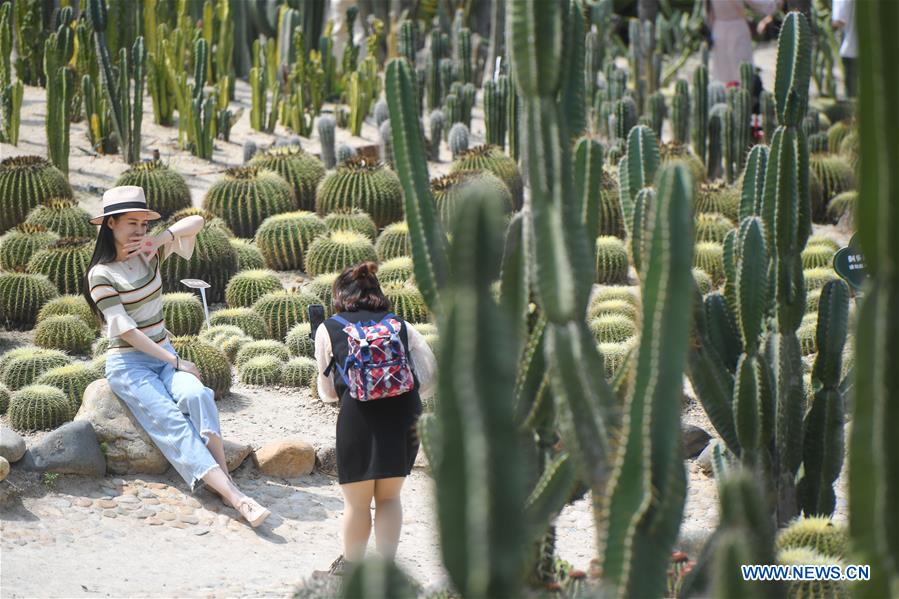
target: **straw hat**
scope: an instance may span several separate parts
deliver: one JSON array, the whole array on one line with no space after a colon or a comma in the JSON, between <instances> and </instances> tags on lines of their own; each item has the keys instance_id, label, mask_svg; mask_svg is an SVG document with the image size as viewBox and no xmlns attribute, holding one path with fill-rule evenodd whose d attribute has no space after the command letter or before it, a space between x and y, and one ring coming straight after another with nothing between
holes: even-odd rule
<instances>
[{"instance_id":1,"label":"straw hat","mask_svg":"<svg viewBox=\"0 0 899 599\"><path fill-rule=\"evenodd\" d=\"M140 186L118 186L108 190L104 193L102 201L103 213L92 218L90 222L96 225L102 224L104 217L111 215L129 212L147 212L151 220L161 219L161 215L153 210L148 209L144 191Z\"/></svg>"}]
</instances>

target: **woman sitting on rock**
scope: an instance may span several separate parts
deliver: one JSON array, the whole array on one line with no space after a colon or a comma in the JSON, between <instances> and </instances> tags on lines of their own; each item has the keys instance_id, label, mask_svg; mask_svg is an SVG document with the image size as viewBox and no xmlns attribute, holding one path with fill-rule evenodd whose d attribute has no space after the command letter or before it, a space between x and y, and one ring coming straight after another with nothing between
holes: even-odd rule
<instances>
[{"instance_id":1,"label":"woman sitting on rock","mask_svg":"<svg viewBox=\"0 0 899 599\"><path fill-rule=\"evenodd\" d=\"M109 344L106 362L106 375L110 388L128 407L138 422L194 492L201 480L217 493L255 528L271 513L238 489L228 471L213 391L202 384L201 375L195 364L180 358L169 340L163 317L161 263L174 252L188 260L193 252L196 235L204 225L204 219L197 215L183 218L156 236L147 236L148 221L161 218L160 214L148 209L143 189L136 186L120 186L108 190L103 197L103 213L90 221L100 226L94 253L85 279L84 294L93 311L107 323Z\"/></svg>"},{"instance_id":2,"label":"woman sitting on rock","mask_svg":"<svg viewBox=\"0 0 899 599\"><path fill-rule=\"evenodd\" d=\"M341 401L336 430L336 446L338 477L345 503L343 526L344 554L332 564L331 573L339 574L363 558L372 527L371 502L375 502L374 530L377 549L384 557L393 558L397 550L402 522L401 489L414 464L419 445L415 427L422 410L420 396L427 397L434 392L436 365L434 354L420 333L413 327L390 312L390 304L378 284L376 263L366 262L344 270L334 282L332 292L334 314L315 330L315 355L319 370L317 385L319 396L325 401Z\"/></svg>"}]
</instances>

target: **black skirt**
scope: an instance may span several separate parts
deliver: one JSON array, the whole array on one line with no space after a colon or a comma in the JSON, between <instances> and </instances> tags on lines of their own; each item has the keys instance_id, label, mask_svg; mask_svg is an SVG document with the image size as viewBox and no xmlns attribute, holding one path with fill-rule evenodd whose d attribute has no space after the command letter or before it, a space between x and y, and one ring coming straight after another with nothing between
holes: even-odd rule
<instances>
[{"instance_id":1,"label":"black skirt","mask_svg":"<svg viewBox=\"0 0 899 599\"><path fill-rule=\"evenodd\" d=\"M419 447L416 425L422 410L422 406L418 393L363 402L349 397L341 399L336 434L338 478L340 484L385 478L408 476L414 464Z\"/></svg>"},{"instance_id":2,"label":"black skirt","mask_svg":"<svg viewBox=\"0 0 899 599\"><path fill-rule=\"evenodd\" d=\"M402 395L367 401L360 401L350 396L347 386L334 368L331 372L340 402L340 408L336 430L336 446L339 484L386 478L409 476L420 446L416 426L422 411L422 404L418 393L419 383L416 376L413 390ZM341 364L347 355L346 335L338 322L329 319L324 322L331 340L333 356ZM379 321L387 312L357 311L340 313L350 322ZM409 349L406 327L404 322L399 335L408 355Z\"/></svg>"}]
</instances>

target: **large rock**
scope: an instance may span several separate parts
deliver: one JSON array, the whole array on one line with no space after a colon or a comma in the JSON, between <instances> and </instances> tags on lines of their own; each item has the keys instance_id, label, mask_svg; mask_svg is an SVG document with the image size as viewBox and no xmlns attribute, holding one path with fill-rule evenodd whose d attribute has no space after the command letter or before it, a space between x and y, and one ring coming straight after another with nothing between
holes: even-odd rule
<instances>
[{"instance_id":1,"label":"large rock","mask_svg":"<svg viewBox=\"0 0 899 599\"><path fill-rule=\"evenodd\" d=\"M239 467L252 452L252 446L247 444L242 444L225 439L223 445L224 451L229 472L233 471Z\"/></svg>"},{"instance_id":2,"label":"large rock","mask_svg":"<svg viewBox=\"0 0 899 599\"><path fill-rule=\"evenodd\" d=\"M94 476L104 476L106 471L106 463L94 430L89 421L68 422L46 435L41 441L31 446L19 462L17 466L25 470Z\"/></svg>"},{"instance_id":3,"label":"large rock","mask_svg":"<svg viewBox=\"0 0 899 599\"><path fill-rule=\"evenodd\" d=\"M700 454L708 444L711 437L708 432L701 428L690 424L682 424L682 438L685 458L692 458Z\"/></svg>"},{"instance_id":4,"label":"large rock","mask_svg":"<svg viewBox=\"0 0 899 599\"><path fill-rule=\"evenodd\" d=\"M707 475L714 476L714 469L712 463L712 458L715 446L720 446L723 455L726 450L724 444L716 438L711 440L702 451L697 459L697 463L701 471Z\"/></svg>"},{"instance_id":5,"label":"large rock","mask_svg":"<svg viewBox=\"0 0 899 599\"><path fill-rule=\"evenodd\" d=\"M100 442L106 444L106 455L107 471L116 474L162 474L170 467L169 462L134 418L129 409L112 391L105 378L92 382L85 390L81 407L75 417L75 421L85 420L91 423Z\"/></svg>"},{"instance_id":6,"label":"large rock","mask_svg":"<svg viewBox=\"0 0 899 599\"><path fill-rule=\"evenodd\" d=\"M25 453L26 449L25 440L13 430L5 426L0 426L0 456L6 459L9 463L13 463L19 461Z\"/></svg>"},{"instance_id":7,"label":"large rock","mask_svg":"<svg viewBox=\"0 0 899 599\"><path fill-rule=\"evenodd\" d=\"M257 450L254 454L257 466L264 474L286 478L291 478L311 474L315 465L315 452L312 445L299 438L288 438L268 444Z\"/></svg>"}]
</instances>

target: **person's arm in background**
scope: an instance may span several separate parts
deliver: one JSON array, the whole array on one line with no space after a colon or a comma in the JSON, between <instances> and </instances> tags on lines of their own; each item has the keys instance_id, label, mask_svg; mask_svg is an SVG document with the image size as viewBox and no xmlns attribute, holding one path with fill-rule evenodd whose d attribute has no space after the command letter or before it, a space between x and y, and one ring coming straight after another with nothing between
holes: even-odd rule
<instances>
[{"instance_id":1,"label":"person's arm in background","mask_svg":"<svg viewBox=\"0 0 899 599\"><path fill-rule=\"evenodd\" d=\"M764 15L757 25L756 30L759 36L763 35L774 19L774 15L780 7L780 0L746 0L746 3L756 12Z\"/></svg>"},{"instance_id":2,"label":"person's arm in background","mask_svg":"<svg viewBox=\"0 0 899 599\"><path fill-rule=\"evenodd\" d=\"M437 372L436 357L423 336L411 324L406 323L409 345L411 366L419 382L419 395L423 398L431 397L435 392L437 384Z\"/></svg>"},{"instance_id":3,"label":"person's arm in background","mask_svg":"<svg viewBox=\"0 0 899 599\"><path fill-rule=\"evenodd\" d=\"M834 29L841 29L845 26L849 19L848 11L849 11L849 0L833 0L831 23Z\"/></svg>"},{"instance_id":4,"label":"person's arm in background","mask_svg":"<svg viewBox=\"0 0 899 599\"><path fill-rule=\"evenodd\" d=\"M319 398L323 401L332 403L338 401L338 397L334 385L332 375L336 369L333 368L328 376L324 376L324 372L328 367L332 358L332 351L330 338L324 325L319 325L315 334L314 347L315 358L318 368L317 387Z\"/></svg>"}]
</instances>

